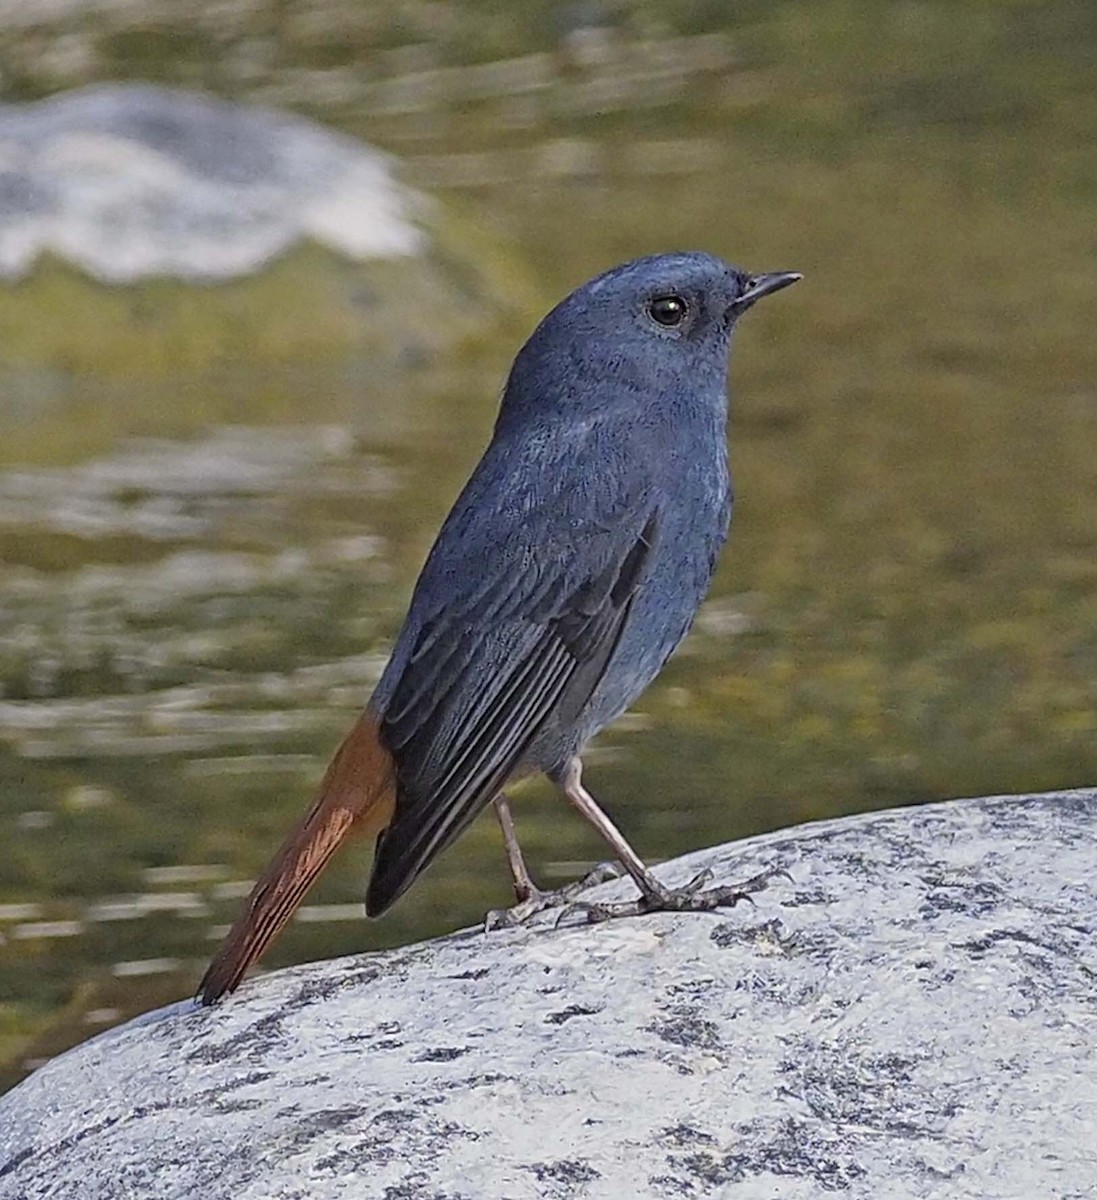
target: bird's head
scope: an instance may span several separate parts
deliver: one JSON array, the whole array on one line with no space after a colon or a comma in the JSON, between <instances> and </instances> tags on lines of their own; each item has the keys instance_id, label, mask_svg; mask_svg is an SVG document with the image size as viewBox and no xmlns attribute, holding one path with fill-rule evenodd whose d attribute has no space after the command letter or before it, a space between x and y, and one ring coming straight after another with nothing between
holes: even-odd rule
<instances>
[{"instance_id":1,"label":"bird's head","mask_svg":"<svg viewBox=\"0 0 1097 1200\"><path fill-rule=\"evenodd\" d=\"M587 394L593 402L605 404L605 384L619 386L623 395L650 390L659 392L686 387L712 389L722 395L726 385L727 359L732 331L738 319L758 300L801 279L795 272L750 273L703 252L665 254L634 260L598 276L571 293L547 315L516 358L503 408L528 412L544 406L573 412Z\"/></svg>"}]
</instances>

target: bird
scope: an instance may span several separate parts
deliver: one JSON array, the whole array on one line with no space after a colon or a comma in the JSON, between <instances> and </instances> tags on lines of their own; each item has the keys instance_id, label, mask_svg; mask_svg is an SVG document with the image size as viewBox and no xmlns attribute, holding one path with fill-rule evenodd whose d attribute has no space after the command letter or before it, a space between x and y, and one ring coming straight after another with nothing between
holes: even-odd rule
<instances>
[{"instance_id":1,"label":"bird","mask_svg":"<svg viewBox=\"0 0 1097 1200\"><path fill-rule=\"evenodd\" d=\"M727 435L729 351L737 322L757 301L802 279L797 271L750 273L702 251L639 257L581 285L547 314L517 354L506 382L490 441L429 551L386 667L363 711L333 756L311 806L261 875L199 985L197 1000L209 1006L234 990L291 916L332 855L352 832L377 838L364 909L371 918L385 912L485 808L495 806L521 918L554 901L535 886L521 855L505 785L541 772L598 831L638 888L638 901L592 910L592 917L667 909L709 909L729 899L729 889L704 890L702 878L675 890L657 880L583 784L581 753L592 737L625 711L648 686L686 634L709 586L733 510Z\"/></svg>"}]
</instances>

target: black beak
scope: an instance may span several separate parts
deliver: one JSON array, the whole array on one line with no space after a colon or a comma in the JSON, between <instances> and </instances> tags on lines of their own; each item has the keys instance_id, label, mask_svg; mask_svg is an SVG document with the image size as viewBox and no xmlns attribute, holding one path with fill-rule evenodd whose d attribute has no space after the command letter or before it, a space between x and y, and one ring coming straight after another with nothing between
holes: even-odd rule
<instances>
[{"instance_id":1,"label":"black beak","mask_svg":"<svg viewBox=\"0 0 1097 1200\"><path fill-rule=\"evenodd\" d=\"M758 274L747 278L745 291L729 306L729 315L736 318L762 298L800 281L803 277L801 273L785 271Z\"/></svg>"}]
</instances>

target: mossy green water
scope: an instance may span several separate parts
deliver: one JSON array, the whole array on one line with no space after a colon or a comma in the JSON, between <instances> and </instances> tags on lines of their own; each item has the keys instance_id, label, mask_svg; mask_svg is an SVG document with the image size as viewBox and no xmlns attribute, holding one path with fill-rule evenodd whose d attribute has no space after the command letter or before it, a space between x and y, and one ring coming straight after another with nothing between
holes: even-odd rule
<instances>
[{"instance_id":1,"label":"mossy green water","mask_svg":"<svg viewBox=\"0 0 1097 1200\"><path fill-rule=\"evenodd\" d=\"M745 321L736 346L731 440L738 499L732 539L700 626L631 721L599 741L589 778L643 853L656 857L803 819L955 795L1091 784L1097 775L1097 190L1096 24L1088 3L852 4L830 1L742 7L721 27L722 5L659 6L681 32L725 27L739 63L665 103L508 126L500 104L464 107L433 123L334 108L341 125L406 157L412 177L442 154L519 151L538 139L580 138L598 150L598 171L467 187L455 198L498 238L518 244L544 297L552 298L614 260L671 247L702 247L756 268L799 268L806 281ZM522 335L505 321L462 343L455 356L371 374L370 358L319 342L310 363L288 363L277 316L238 357L196 300L180 292L172 302L193 315L172 362L198 368L183 388L163 387L165 355L131 329L133 296L118 293L114 341L77 321L63 334L84 367L101 354L107 383L75 382L62 369L26 384L18 422L3 429L5 461L74 464L133 433L203 438L208 425L336 425L349 436L286 477L278 443L256 461L264 482L251 497L227 487L215 504L93 487L61 472L56 489L92 499L106 530L93 538L61 520L6 519L0 530L5 567L0 668L29 732L10 723L0 759L0 819L10 851L0 866L0 903L39 903L43 920L78 920L105 897L157 891L146 871L182 863L224 864L225 883L259 871L370 685L432 534L486 437L505 368ZM89 921L82 937L15 938L16 920L0 924L0 1032L11 1055L48 1052L83 1034L88 1009L130 1011L184 993L212 948L209 925L230 919L236 899L209 882L183 886L209 907L202 917L152 909L130 919ZM408 940L467 922L507 897L495 830L480 821L383 923L298 923L270 954L270 965ZM603 853L591 833L538 784L523 791L519 827L540 874L555 882ZM515 32L500 6L466 6L467 30L442 49L468 60L479 21L495 54L546 47L544 11ZM672 138L707 139L709 168L645 174L643 145ZM258 285L294 308L323 255L305 250ZM362 846L339 861L315 899L346 904L360 898L368 855ZM12 306L19 288L0 300L10 363L40 336ZM112 975L112 964L164 956L180 960L176 972ZM190 575L209 576L189 592L157 564L200 551ZM361 56L391 50L394 31L385 23L358 32ZM31 286L80 288L54 264ZM158 540L140 532L146 508L169 532ZM229 358L212 370L192 344Z\"/></svg>"},{"instance_id":2,"label":"mossy green water","mask_svg":"<svg viewBox=\"0 0 1097 1200\"><path fill-rule=\"evenodd\" d=\"M539 308L539 292L516 246L486 233L456 199L423 206L422 223L429 238L429 251L419 256L352 262L308 243L274 259L264 271L231 282L203 287L157 278L128 287L106 287L57 259L45 255L28 278L0 290L0 380L8 399L0 412L4 424L0 463L66 461L112 445L120 434L179 436L221 422L319 420L349 415L344 399L310 402L303 392L345 393L353 381L358 406L393 407L387 397L410 376L441 363L448 377L504 334L517 337Z\"/></svg>"}]
</instances>

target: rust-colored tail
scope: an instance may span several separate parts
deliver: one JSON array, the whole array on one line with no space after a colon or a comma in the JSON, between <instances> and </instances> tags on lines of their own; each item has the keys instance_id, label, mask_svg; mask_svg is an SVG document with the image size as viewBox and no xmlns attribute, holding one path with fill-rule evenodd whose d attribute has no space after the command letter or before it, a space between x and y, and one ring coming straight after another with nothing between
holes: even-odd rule
<instances>
[{"instance_id":1,"label":"rust-colored tail","mask_svg":"<svg viewBox=\"0 0 1097 1200\"><path fill-rule=\"evenodd\" d=\"M282 929L336 849L351 831L368 835L378 833L390 823L395 806L396 776L394 761L380 739L378 719L368 708L341 744L329 766L310 811L286 838L273 861L256 883L245 906L199 984L198 997L207 1006L236 989L247 971Z\"/></svg>"}]
</instances>

